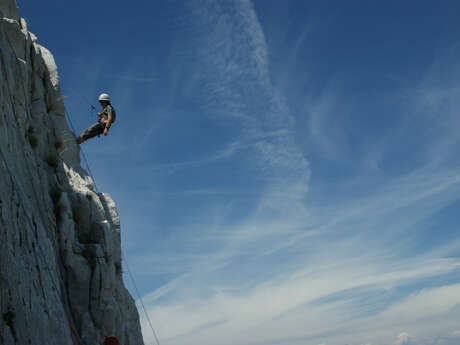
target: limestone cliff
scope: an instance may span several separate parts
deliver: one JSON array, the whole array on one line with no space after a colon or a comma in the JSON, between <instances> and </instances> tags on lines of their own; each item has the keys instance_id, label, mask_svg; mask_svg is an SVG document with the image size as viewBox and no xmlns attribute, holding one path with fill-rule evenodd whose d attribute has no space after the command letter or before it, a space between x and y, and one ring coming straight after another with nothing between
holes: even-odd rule
<instances>
[{"instance_id":1,"label":"limestone cliff","mask_svg":"<svg viewBox=\"0 0 460 345\"><path fill-rule=\"evenodd\" d=\"M123 284L120 242L120 223L114 203L107 194L96 193L93 181L80 166L79 149L75 142L75 137L68 127L65 116L65 109L60 90L57 70L52 54L38 43L37 39L28 29L24 19L19 19L15 0L0 0L0 252L0 344L57 345L77 344L77 338L72 334L71 326L85 345L101 344L105 335L116 335L123 345L143 345L138 314L133 300Z\"/></svg>"}]
</instances>

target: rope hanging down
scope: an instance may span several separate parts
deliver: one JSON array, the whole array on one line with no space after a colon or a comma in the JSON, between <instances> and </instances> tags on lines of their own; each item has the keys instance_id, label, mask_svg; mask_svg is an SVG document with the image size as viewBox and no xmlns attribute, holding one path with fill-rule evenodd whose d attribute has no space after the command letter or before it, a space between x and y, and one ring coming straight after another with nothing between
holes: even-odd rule
<instances>
[{"instance_id":1,"label":"rope hanging down","mask_svg":"<svg viewBox=\"0 0 460 345\"><path fill-rule=\"evenodd\" d=\"M125 263L130 277L134 286L136 293L138 296L142 306L144 312L151 329L156 341L157 345L160 345L157 335L153 327L149 316L142 299L132 274L127 261L125 257L123 255L122 257Z\"/></svg>"},{"instance_id":2,"label":"rope hanging down","mask_svg":"<svg viewBox=\"0 0 460 345\"><path fill-rule=\"evenodd\" d=\"M82 147L80 147L80 149L81 153L86 165L88 172L94 183L94 187L97 194L99 194L97 186L96 181L92 173L88 160ZM65 113L72 130L76 135L76 131L72 122L69 114L66 109L66 111Z\"/></svg>"},{"instance_id":3,"label":"rope hanging down","mask_svg":"<svg viewBox=\"0 0 460 345\"><path fill-rule=\"evenodd\" d=\"M160 343L151 321L147 311L144 304L143 300L140 294L136 283L129 267L126 257L122 254L122 258L125 263L128 273L132 282L137 295L141 304L143 310L146 316L146 318L153 334L157 345L160 345ZM81 153L85 161L86 166L91 177L94 183L95 190L99 195L96 181L92 173L87 159L83 148L80 146ZM73 132L76 133L75 129L71 120L69 113L66 110L66 115L70 125ZM91 105L93 109L94 107Z\"/></svg>"}]
</instances>

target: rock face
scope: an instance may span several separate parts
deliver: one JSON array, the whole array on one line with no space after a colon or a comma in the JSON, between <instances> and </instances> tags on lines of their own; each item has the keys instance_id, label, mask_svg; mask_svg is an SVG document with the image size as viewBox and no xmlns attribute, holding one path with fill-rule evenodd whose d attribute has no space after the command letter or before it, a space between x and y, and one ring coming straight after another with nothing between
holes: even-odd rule
<instances>
[{"instance_id":1,"label":"rock face","mask_svg":"<svg viewBox=\"0 0 460 345\"><path fill-rule=\"evenodd\" d=\"M0 0L0 226L0 344L57 345L80 344L78 338L86 345L101 344L105 336L113 335L118 337L122 345L143 345L136 305L123 284L120 239L120 223L114 203L107 194L96 193L93 181L80 166L79 149L75 142L75 135L68 129L55 61L50 52L37 43L37 39L28 29L24 19L19 19L15 0Z\"/></svg>"}]
</instances>

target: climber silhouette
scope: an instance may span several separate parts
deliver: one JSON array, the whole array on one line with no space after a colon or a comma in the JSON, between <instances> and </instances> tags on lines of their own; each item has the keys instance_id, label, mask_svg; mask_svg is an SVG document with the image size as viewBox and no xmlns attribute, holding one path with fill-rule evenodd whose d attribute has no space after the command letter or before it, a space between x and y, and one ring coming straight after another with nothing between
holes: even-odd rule
<instances>
[{"instance_id":1,"label":"climber silhouette","mask_svg":"<svg viewBox=\"0 0 460 345\"><path fill-rule=\"evenodd\" d=\"M87 128L83 132L76 140L78 145L91 138L104 134L106 137L112 123L114 123L116 118L116 114L115 110L111 104L109 95L103 92L98 99L102 107L102 111L98 113L98 122Z\"/></svg>"}]
</instances>

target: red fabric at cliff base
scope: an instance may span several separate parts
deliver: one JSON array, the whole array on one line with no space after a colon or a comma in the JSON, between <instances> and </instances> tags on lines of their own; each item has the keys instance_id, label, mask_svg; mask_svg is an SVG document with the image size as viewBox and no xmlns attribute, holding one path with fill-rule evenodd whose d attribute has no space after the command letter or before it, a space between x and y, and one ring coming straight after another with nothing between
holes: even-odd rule
<instances>
[{"instance_id":1,"label":"red fabric at cliff base","mask_svg":"<svg viewBox=\"0 0 460 345\"><path fill-rule=\"evenodd\" d=\"M120 344L117 338L112 336L108 337L107 336L104 342L103 345L120 345Z\"/></svg>"}]
</instances>

